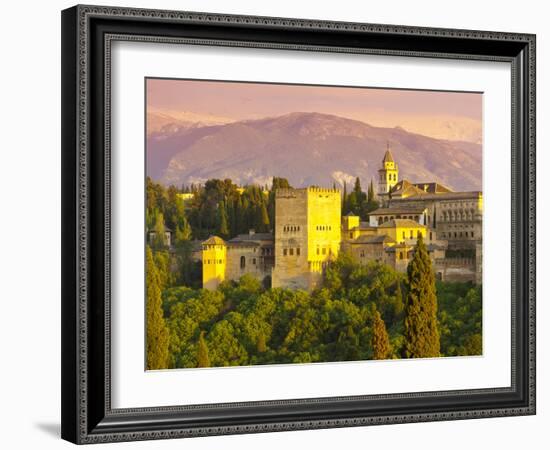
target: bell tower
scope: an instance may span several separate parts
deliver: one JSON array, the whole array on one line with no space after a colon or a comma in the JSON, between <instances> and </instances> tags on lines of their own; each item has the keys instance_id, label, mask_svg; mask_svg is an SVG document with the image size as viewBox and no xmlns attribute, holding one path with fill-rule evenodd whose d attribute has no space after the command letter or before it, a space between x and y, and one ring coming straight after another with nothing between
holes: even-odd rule
<instances>
[{"instance_id":1,"label":"bell tower","mask_svg":"<svg viewBox=\"0 0 550 450\"><path fill-rule=\"evenodd\" d=\"M382 167L378 171L379 175L378 188L378 195L387 196L392 187L396 185L398 181L398 166L394 160L388 142L387 147L382 163Z\"/></svg>"}]
</instances>

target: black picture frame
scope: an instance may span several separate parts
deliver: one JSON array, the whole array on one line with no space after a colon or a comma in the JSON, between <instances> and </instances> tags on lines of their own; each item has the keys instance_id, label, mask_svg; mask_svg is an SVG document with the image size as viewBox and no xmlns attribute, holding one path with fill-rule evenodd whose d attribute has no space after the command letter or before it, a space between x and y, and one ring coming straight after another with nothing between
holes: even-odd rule
<instances>
[{"instance_id":1,"label":"black picture frame","mask_svg":"<svg viewBox=\"0 0 550 450\"><path fill-rule=\"evenodd\" d=\"M90 443L353 426L535 414L535 35L525 34L244 16L77 5L62 12L62 438L78 444ZM110 62L110 43L114 40L137 40L174 43L191 40L197 44L270 48L494 61L509 61L512 67L512 193L512 261L512 382L510 387L467 390L271 401L231 404L139 408L119 410L111 408L110 391L110 144L109 140Z\"/></svg>"}]
</instances>

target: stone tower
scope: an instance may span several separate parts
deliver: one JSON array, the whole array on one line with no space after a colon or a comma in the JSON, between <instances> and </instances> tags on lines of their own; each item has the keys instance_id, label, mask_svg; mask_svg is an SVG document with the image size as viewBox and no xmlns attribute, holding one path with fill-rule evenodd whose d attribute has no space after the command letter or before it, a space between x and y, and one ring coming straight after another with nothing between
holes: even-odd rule
<instances>
[{"instance_id":1,"label":"stone tower","mask_svg":"<svg viewBox=\"0 0 550 450\"><path fill-rule=\"evenodd\" d=\"M340 248L341 236L341 198L339 190L312 187L301 189L280 189L276 191L275 208L275 265L272 276L272 287L285 287L309 290L318 286L321 281L323 271L329 263L337 257Z\"/></svg>"},{"instance_id":2,"label":"stone tower","mask_svg":"<svg viewBox=\"0 0 550 450\"><path fill-rule=\"evenodd\" d=\"M211 290L215 290L225 278L227 255L227 247L224 240L216 236L213 236L202 243L202 257L203 279L203 288Z\"/></svg>"},{"instance_id":3,"label":"stone tower","mask_svg":"<svg viewBox=\"0 0 550 450\"><path fill-rule=\"evenodd\" d=\"M382 167L378 171L379 175L378 190L378 195L384 197L388 195L388 193L391 189L398 181L398 166L395 162L391 153L389 143L382 162Z\"/></svg>"}]
</instances>

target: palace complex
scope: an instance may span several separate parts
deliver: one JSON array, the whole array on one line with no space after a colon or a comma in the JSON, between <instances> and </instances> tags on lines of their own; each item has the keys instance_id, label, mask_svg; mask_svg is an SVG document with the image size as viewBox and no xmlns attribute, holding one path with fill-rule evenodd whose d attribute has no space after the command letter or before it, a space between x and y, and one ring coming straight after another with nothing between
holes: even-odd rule
<instances>
[{"instance_id":1,"label":"palace complex","mask_svg":"<svg viewBox=\"0 0 550 450\"><path fill-rule=\"evenodd\" d=\"M456 192L436 182L415 183L399 178L398 166L388 147L379 170L378 191L379 208L369 214L368 221L361 221L359 216L341 214L341 194L339 190L314 187L298 189L278 189L275 194L275 221L273 233L258 233L250 232L226 241L214 235L202 243L203 288L216 289L222 281L239 279L243 274L250 274L261 280L271 280L271 286L310 290L320 285L324 269L342 252L349 252L361 265L371 261L383 262L402 272L406 271L419 235L423 235L437 278L446 281L472 281L480 285L482 278L482 191Z\"/></svg>"}]
</instances>

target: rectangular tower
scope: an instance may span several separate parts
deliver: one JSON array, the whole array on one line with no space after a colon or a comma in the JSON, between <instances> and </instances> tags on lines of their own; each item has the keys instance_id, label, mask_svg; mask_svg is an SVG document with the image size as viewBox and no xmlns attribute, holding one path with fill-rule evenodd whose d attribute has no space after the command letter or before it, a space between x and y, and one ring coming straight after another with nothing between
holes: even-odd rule
<instances>
[{"instance_id":1,"label":"rectangular tower","mask_svg":"<svg viewBox=\"0 0 550 450\"><path fill-rule=\"evenodd\" d=\"M336 258L340 249L341 237L341 199L339 190L311 187L302 189L280 189L276 191L275 204L275 265L272 278L272 286L309 290L318 286L321 280L322 274L328 263Z\"/></svg>"}]
</instances>

